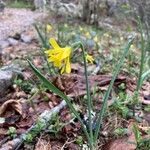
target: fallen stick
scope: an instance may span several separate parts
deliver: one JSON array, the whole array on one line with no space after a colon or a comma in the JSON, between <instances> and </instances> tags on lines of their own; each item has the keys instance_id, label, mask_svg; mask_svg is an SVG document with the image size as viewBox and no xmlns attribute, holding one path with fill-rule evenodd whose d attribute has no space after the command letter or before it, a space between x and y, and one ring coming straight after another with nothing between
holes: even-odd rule
<instances>
[{"instance_id":1,"label":"fallen stick","mask_svg":"<svg viewBox=\"0 0 150 150\"><path fill-rule=\"evenodd\" d=\"M1 146L0 150L15 150L19 149L22 144L25 139L26 141L27 136L33 132L37 129L39 121L42 125L43 124L42 128L39 129L42 129L38 131L40 132L36 132L34 133L34 137L35 137L41 132L39 131L45 130L48 125L49 125L49 121L51 120L52 116L53 116L58 113L59 113L61 109L62 109L66 106L66 102L63 100L59 105L55 107L50 110L45 110L38 118L38 122L31 126L26 132L27 133L25 133L21 135L17 138L13 139L13 140L6 143L2 145L2 148Z\"/></svg>"}]
</instances>

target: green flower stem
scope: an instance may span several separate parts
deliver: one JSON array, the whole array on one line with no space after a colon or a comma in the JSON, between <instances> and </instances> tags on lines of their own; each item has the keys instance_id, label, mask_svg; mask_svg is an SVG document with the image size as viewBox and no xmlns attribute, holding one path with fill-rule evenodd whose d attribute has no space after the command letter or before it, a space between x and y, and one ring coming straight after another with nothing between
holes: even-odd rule
<instances>
[{"instance_id":1,"label":"green flower stem","mask_svg":"<svg viewBox=\"0 0 150 150\"><path fill-rule=\"evenodd\" d=\"M48 49L49 48L49 44L48 46L47 42L43 36L39 28L35 23L34 26L37 32L40 39L42 43L43 47Z\"/></svg>"},{"instance_id":2,"label":"green flower stem","mask_svg":"<svg viewBox=\"0 0 150 150\"><path fill-rule=\"evenodd\" d=\"M35 23L34 26L36 30L41 41L44 48L48 49L49 47L47 43L47 39L45 35L45 38L44 38L37 25ZM46 61L47 66L50 74L53 73L51 74L55 75L54 69L52 72L52 70L46 56L43 49L41 49L41 52L44 57L44 58Z\"/></svg>"},{"instance_id":3,"label":"green flower stem","mask_svg":"<svg viewBox=\"0 0 150 150\"><path fill-rule=\"evenodd\" d=\"M102 120L106 110L107 106L107 102L111 91L115 80L123 64L124 60L126 56L133 41L133 37L128 43L121 58L120 59L118 64L114 71L112 78L112 79L108 88L108 89L105 94L103 100L103 104L100 111L98 115L98 118L96 124L96 130L94 136L94 141L96 142L98 138L99 133L101 124L102 124Z\"/></svg>"},{"instance_id":4,"label":"green flower stem","mask_svg":"<svg viewBox=\"0 0 150 150\"><path fill-rule=\"evenodd\" d=\"M82 50L83 57L84 63L85 79L86 81L86 86L87 98L88 112L88 123L90 134L90 138L92 145L91 149L94 149L93 135L92 124L93 123L92 118L92 103L91 99L90 90L88 78L87 67L86 56L85 49L82 43L80 42L75 43L72 47L77 48L75 47L80 47Z\"/></svg>"},{"instance_id":5,"label":"green flower stem","mask_svg":"<svg viewBox=\"0 0 150 150\"><path fill-rule=\"evenodd\" d=\"M86 57L85 50L83 44L81 44L82 54L83 54L84 66L85 73L86 87L87 96L88 110L88 118L89 120L88 121L89 125L90 137L93 144L93 136L92 123L93 123L92 118L92 104L90 92L89 82L88 78L87 67Z\"/></svg>"},{"instance_id":6,"label":"green flower stem","mask_svg":"<svg viewBox=\"0 0 150 150\"><path fill-rule=\"evenodd\" d=\"M137 17L139 25L139 28L141 36L141 56L140 65L140 69L138 77L137 86L133 96L133 115L135 118L135 107L139 102L138 98L139 96L139 91L142 85L142 77L144 66L144 62L145 58L144 60L145 52L145 43L143 35L143 32L142 27L143 29L141 21L139 17Z\"/></svg>"}]
</instances>

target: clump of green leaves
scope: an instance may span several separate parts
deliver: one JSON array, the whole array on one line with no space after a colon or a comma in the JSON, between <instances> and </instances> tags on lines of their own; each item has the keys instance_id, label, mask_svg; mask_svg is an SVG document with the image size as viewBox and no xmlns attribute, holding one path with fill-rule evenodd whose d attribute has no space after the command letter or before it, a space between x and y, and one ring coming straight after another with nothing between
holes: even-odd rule
<instances>
[{"instance_id":1,"label":"clump of green leaves","mask_svg":"<svg viewBox=\"0 0 150 150\"><path fill-rule=\"evenodd\" d=\"M64 124L60 122L59 116L58 115L54 115L54 117L53 115L50 121L49 120L49 125L47 129L47 133L48 132L52 133L56 136L58 133L62 128Z\"/></svg>"},{"instance_id":2,"label":"clump of green leaves","mask_svg":"<svg viewBox=\"0 0 150 150\"><path fill-rule=\"evenodd\" d=\"M120 93L119 91L118 97L110 108L110 109L113 113L113 111L118 111L116 112L122 116L120 117L127 118L128 117L130 110L128 107L128 106L130 103L129 99L128 101L128 96L126 95L127 94L121 91ZM122 84L120 88L124 88L124 84L123 86Z\"/></svg>"},{"instance_id":3,"label":"clump of green leaves","mask_svg":"<svg viewBox=\"0 0 150 150\"><path fill-rule=\"evenodd\" d=\"M27 134L23 135L23 138L25 142L29 143L33 142L34 138L42 132L51 133L52 133L56 136L57 134L62 128L64 124L63 124L59 121L59 117L58 115L54 115L51 117L51 121L50 119L49 124L46 124L45 121L46 120L40 119L36 122L35 126L31 127L30 131Z\"/></svg>"},{"instance_id":4,"label":"clump of green leaves","mask_svg":"<svg viewBox=\"0 0 150 150\"><path fill-rule=\"evenodd\" d=\"M33 86L28 80L16 79L15 81L14 79L14 85L15 83L18 87L22 88L20 89L22 90L26 93L28 93L32 90Z\"/></svg>"},{"instance_id":5,"label":"clump of green leaves","mask_svg":"<svg viewBox=\"0 0 150 150\"><path fill-rule=\"evenodd\" d=\"M83 143L83 137L81 136L77 136L75 140L75 143L79 145L82 145Z\"/></svg>"},{"instance_id":6,"label":"clump of green leaves","mask_svg":"<svg viewBox=\"0 0 150 150\"><path fill-rule=\"evenodd\" d=\"M150 139L148 138L142 138L142 133L140 132L138 127L137 124L133 124L132 128L135 136L136 142L136 147L137 145L136 150L149 150L150 148Z\"/></svg>"},{"instance_id":7,"label":"clump of green leaves","mask_svg":"<svg viewBox=\"0 0 150 150\"><path fill-rule=\"evenodd\" d=\"M127 134L128 133L128 129L126 128L119 127L114 130L114 135L118 136L122 136Z\"/></svg>"},{"instance_id":8,"label":"clump of green leaves","mask_svg":"<svg viewBox=\"0 0 150 150\"><path fill-rule=\"evenodd\" d=\"M42 120L38 120L35 126L31 128L29 132L27 134L23 135L23 137L24 141L28 143L33 142L33 140L37 135L41 133L44 128L45 130L46 125L44 121Z\"/></svg>"},{"instance_id":9,"label":"clump of green leaves","mask_svg":"<svg viewBox=\"0 0 150 150\"><path fill-rule=\"evenodd\" d=\"M17 131L15 127L9 127L8 132L7 130L7 134L12 138L15 138L17 135Z\"/></svg>"}]
</instances>

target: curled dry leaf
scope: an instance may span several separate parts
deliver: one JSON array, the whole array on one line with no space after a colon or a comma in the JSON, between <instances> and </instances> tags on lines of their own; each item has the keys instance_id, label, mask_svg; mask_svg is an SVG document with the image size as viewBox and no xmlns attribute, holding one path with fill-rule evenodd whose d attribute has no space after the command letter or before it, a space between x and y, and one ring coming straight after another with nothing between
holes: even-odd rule
<instances>
[{"instance_id":1,"label":"curled dry leaf","mask_svg":"<svg viewBox=\"0 0 150 150\"><path fill-rule=\"evenodd\" d=\"M5 104L4 102L0 108L0 116L5 112L8 107L9 107L13 110L14 110L20 114L21 115L23 115L23 109L21 104L20 101L16 100L9 100L5 102Z\"/></svg>"}]
</instances>

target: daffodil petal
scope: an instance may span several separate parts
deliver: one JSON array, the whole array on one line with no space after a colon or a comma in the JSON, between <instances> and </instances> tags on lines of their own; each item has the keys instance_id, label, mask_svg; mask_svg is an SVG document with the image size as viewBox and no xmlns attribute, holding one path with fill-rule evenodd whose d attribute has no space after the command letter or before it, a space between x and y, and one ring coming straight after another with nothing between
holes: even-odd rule
<instances>
[{"instance_id":1,"label":"daffodil petal","mask_svg":"<svg viewBox=\"0 0 150 150\"><path fill-rule=\"evenodd\" d=\"M52 27L49 23L46 27L46 32L49 33L52 29Z\"/></svg>"},{"instance_id":2,"label":"daffodil petal","mask_svg":"<svg viewBox=\"0 0 150 150\"><path fill-rule=\"evenodd\" d=\"M93 40L97 43L98 41L98 37L96 35Z\"/></svg>"},{"instance_id":3,"label":"daffodil petal","mask_svg":"<svg viewBox=\"0 0 150 150\"><path fill-rule=\"evenodd\" d=\"M70 47L65 47L67 48L62 48L63 52L61 58L62 59L64 59L68 57L69 55L70 57L71 49Z\"/></svg>"},{"instance_id":4,"label":"daffodil petal","mask_svg":"<svg viewBox=\"0 0 150 150\"><path fill-rule=\"evenodd\" d=\"M71 71L71 66L69 56L66 61L66 71L65 69L66 73L70 73Z\"/></svg>"},{"instance_id":5,"label":"daffodil petal","mask_svg":"<svg viewBox=\"0 0 150 150\"><path fill-rule=\"evenodd\" d=\"M87 54L86 56L86 60L90 62L91 63L93 63L94 59L92 56Z\"/></svg>"},{"instance_id":6,"label":"daffodil petal","mask_svg":"<svg viewBox=\"0 0 150 150\"><path fill-rule=\"evenodd\" d=\"M63 74L65 71L65 66L63 66L60 73Z\"/></svg>"},{"instance_id":7,"label":"daffodil petal","mask_svg":"<svg viewBox=\"0 0 150 150\"><path fill-rule=\"evenodd\" d=\"M62 49L60 47L54 38L50 38L49 41L49 42L54 49Z\"/></svg>"},{"instance_id":8,"label":"daffodil petal","mask_svg":"<svg viewBox=\"0 0 150 150\"><path fill-rule=\"evenodd\" d=\"M61 68L61 61L55 61L54 64L55 67L60 68Z\"/></svg>"}]
</instances>

